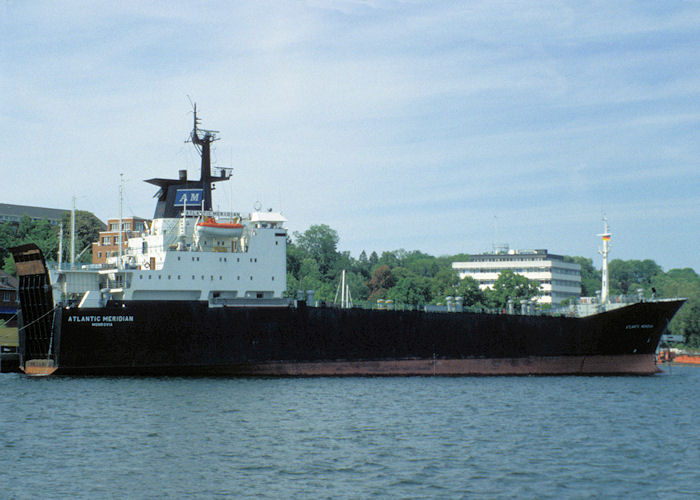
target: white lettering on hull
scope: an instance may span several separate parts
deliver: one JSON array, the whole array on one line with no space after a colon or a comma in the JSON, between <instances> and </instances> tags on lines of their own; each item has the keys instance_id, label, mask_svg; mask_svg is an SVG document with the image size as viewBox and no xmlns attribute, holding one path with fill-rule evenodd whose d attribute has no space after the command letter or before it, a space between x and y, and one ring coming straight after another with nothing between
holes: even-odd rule
<instances>
[{"instance_id":1,"label":"white lettering on hull","mask_svg":"<svg viewBox=\"0 0 700 500\"><path fill-rule=\"evenodd\" d=\"M92 316L81 316L69 315L66 322L75 323L90 323L94 327L111 327L115 323L134 322L134 316L130 315L114 315L98 316L100 315Z\"/></svg>"}]
</instances>

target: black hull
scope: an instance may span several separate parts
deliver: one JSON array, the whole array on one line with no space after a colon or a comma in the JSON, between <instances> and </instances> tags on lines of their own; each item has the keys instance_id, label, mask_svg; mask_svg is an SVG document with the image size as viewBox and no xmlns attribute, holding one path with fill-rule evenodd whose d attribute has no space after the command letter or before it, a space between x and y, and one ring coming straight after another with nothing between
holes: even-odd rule
<instances>
[{"instance_id":1,"label":"black hull","mask_svg":"<svg viewBox=\"0 0 700 500\"><path fill-rule=\"evenodd\" d=\"M203 302L139 301L109 304L101 309L57 309L54 321L53 355L59 374L213 374L301 376L308 375L429 375L532 374L655 373L654 354L661 335L682 301L640 303L586 318L449 313L296 307L278 308L210 308Z\"/></svg>"}]
</instances>

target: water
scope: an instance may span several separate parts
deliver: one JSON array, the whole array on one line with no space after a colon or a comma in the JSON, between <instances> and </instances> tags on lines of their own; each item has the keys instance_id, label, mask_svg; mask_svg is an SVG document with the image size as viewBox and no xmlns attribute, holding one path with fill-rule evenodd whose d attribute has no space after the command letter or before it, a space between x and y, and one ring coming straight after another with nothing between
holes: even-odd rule
<instances>
[{"instance_id":1,"label":"water","mask_svg":"<svg viewBox=\"0 0 700 500\"><path fill-rule=\"evenodd\" d=\"M696 498L700 496L700 367L673 367L672 373L650 377L321 378L289 379L180 378L28 378L15 374L0 375L0 498L181 498L185 497L286 498L494 498L498 497L577 498Z\"/></svg>"}]
</instances>

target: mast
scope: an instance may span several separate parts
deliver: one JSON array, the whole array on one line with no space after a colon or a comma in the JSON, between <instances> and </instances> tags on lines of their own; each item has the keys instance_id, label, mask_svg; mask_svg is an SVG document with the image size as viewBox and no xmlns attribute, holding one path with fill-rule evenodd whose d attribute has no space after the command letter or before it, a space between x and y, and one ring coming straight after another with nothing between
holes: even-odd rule
<instances>
[{"instance_id":1,"label":"mast","mask_svg":"<svg viewBox=\"0 0 700 500\"><path fill-rule=\"evenodd\" d=\"M347 304L346 303L346 289L345 274L345 270L344 268L342 272L341 287L341 308L346 308Z\"/></svg>"},{"instance_id":2,"label":"mast","mask_svg":"<svg viewBox=\"0 0 700 500\"><path fill-rule=\"evenodd\" d=\"M606 305L609 301L609 281L608 262L609 242L611 238L611 234L608 226L607 217L603 215L604 228L604 232L597 235L602 238L603 244L603 249L598 251L603 256L602 267L602 274L601 301L601 305Z\"/></svg>"},{"instance_id":3,"label":"mast","mask_svg":"<svg viewBox=\"0 0 700 500\"><path fill-rule=\"evenodd\" d=\"M71 268L75 267L74 266L75 254L75 196L73 196L72 199L71 223L71 252L70 257L71 255L70 262Z\"/></svg>"},{"instance_id":4,"label":"mast","mask_svg":"<svg viewBox=\"0 0 700 500\"><path fill-rule=\"evenodd\" d=\"M203 202L203 210L207 211L211 211L212 207L211 193L212 189L211 160L211 143L217 140L216 135L219 131L200 129L198 127L200 121L197 117L196 103L195 102L193 116L193 129L189 139L195 146L201 157L201 167L200 182L204 191Z\"/></svg>"},{"instance_id":5,"label":"mast","mask_svg":"<svg viewBox=\"0 0 700 500\"><path fill-rule=\"evenodd\" d=\"M123 222L123 173L120 173L120 182L119 197L120 195L119 204L119 233L118 242L119 246L118 253L118 263L117 268L121 270L122 268L122 262L123 240L122 241Z\"/></svg>"},{"instance_id":6,"label":"mast","mask_svg":"<svg viewBox=\"0 0 700 500\"><path fill-rule=\"evenodd\" d=\"M58 268L60 271L62 264L63 242L63 223L61 223L59 227L59 233L58 250L58 254L57 258L58 262Z\"/></svg>"},{"instance_id":7,"label":"mast","mask_svg":"<svg viewBox=\"0 0 700 500\"><path fill-rule=\"evenodd\" d=\"M196 104L194 110L193 128L186 142L192 142L201 157L201 172L199 180L188 180L187 175L187 170L181 170L178 179L158 178L149 179L145 182L158 186L159 190L156 195L158 199L153 219L166 218L178 218L182 215L183 200L186 200L188 206L194 206L202 205L202 211L212 211L212 192L215 188L212 184L230 179L230 169L220 169L219 175L212 175L211 156L211 143L217 140L218 131L208 130L199 128L200 120L197 115Z\"/></svg>"}]
</instances>

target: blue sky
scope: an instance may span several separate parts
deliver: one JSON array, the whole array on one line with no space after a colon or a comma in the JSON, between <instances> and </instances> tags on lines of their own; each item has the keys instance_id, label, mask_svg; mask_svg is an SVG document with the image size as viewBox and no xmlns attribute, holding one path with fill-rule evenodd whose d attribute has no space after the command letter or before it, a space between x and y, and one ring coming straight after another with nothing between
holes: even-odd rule
<instances>
[{"instance_id":1,"label":"blue sky","mask_svg":"<svg viewBox=\"0 0 700 500\"><path fill-rule=\"evenodd\" d=\"M292 232L325 222L340 233L340 248L357 256L361 250L418 249L432 254L479 253L506 241L513 248L547 248L552 252L593 258L597 266L601 215L607 214L613 234L611 258L654 259L665 268L700 266L700 2L414 2L408 1L64 2L6 0L0 6L0 170L4 183L2 202L68 208L75 194L78 206L105 219L119 215L119 173L125 173L125 214L152 217L154 188L142 179L173 176L184 167L196 176L199 158L186 140L191 127L190 97L197 102L204 127L221 131L214 157L218 164L235 168L233 184L216 190L215 206L249 212L257 200L287 215Z\"/></svg>"}]
</instances>

